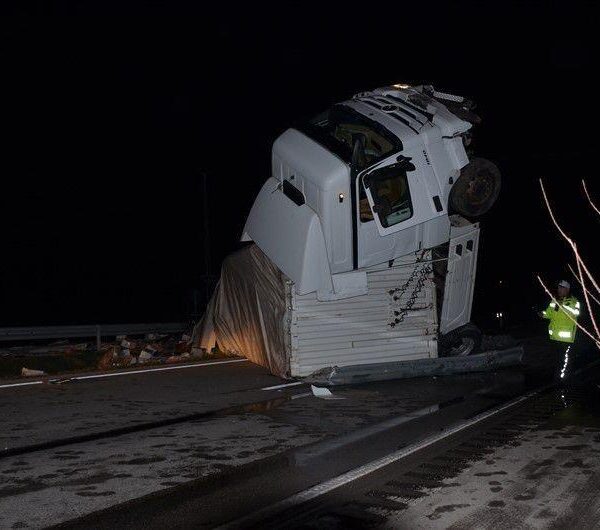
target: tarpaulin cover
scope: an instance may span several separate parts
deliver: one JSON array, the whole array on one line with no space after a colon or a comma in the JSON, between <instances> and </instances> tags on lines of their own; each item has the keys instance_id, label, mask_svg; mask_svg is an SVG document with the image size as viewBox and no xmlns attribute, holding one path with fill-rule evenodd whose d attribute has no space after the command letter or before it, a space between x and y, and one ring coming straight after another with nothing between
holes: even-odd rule
<instances>
[{"instance_id":1,"label":"tarpaulin cover","mask_svg":"<svg viewBox=\"0 0 600 530\"><path fill-rule=\"evenodd\" d=\"M210 350L217 344L221 351L242 355L257 364L264 366L273 374L283 377L289 376L289 361L286 354L284 317L286 312L285 289L286 278L256 245L252 244L226 258L222 266L220 279L203 317L194 330L193 342L199 347Z\"/></svg>"}]
</instances>

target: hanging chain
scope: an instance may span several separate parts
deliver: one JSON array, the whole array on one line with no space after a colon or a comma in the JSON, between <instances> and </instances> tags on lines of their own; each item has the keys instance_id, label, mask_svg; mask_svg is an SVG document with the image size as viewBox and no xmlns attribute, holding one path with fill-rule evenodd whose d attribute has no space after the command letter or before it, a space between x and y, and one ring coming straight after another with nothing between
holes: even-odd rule
<instances>
[{"instance_id":1,"label":"hanging chain","mask_svg":"<svg viewBox=\"0 0 600 530\"><path fill-rule=\"evenodd\" d=\"M389 295L393 297L393 301L397 301L401 299L405 292L416 276L420 268L420 263L417 262L415 267L408 279L401 287L393 289L389 291Z\"/></svg>"},{"instance_id":2,"label":"hanging chain","mask_svg":"<svg viewBox=\"0 0 600 530\"><path fill-rule=\"evenodd\" d=\"M399 288L389 291L389 295L393 296L393 301L399 301L415 278L418 276L417 282L404 307L394 310L394 321L389 323L390 327L394 327L398 324L404 321L407 314L412 308L424 286L428 276L432 271L431 266L427 265L421 267L418 263L407 281Z\"/></svg>"}]
</instances>

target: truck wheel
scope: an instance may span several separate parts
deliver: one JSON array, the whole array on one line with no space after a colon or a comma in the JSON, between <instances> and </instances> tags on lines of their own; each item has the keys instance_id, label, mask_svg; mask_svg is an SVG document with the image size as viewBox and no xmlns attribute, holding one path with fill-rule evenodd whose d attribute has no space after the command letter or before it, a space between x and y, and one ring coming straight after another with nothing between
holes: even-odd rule
<instances>
[{"instance_id":1,"label":"truck wheel","mask_svg":"<svg viewBox=\"0 0 600 530\"><path fill-rule=\"evenodd\" d=\"M481 216L491 208L497 199L501 188L501 175L497 166L492 162L483 158L474 158L462 170L458 179L450 191L449 202L451 212L470 218Z\"/></svg>"},{"instance_id":2,"label":"truck wheel","mask_svg":"<svg viewBox=\"0 0 600 530\"><path fill-rule=\"evenodd\" d=\"M474 325L469 323L450 332L440 338L441 356L449 357L454 356L465 356L473 354L477 352L481 345L482 335L479 329Z\"/></svg>"}]
</instances>

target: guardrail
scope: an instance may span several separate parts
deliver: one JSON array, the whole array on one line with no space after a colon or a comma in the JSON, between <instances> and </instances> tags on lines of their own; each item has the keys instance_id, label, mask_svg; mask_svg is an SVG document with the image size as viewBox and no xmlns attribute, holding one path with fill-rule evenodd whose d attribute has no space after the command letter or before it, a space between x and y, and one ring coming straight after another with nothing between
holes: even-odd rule
<instances>
[{"instance_id":1,"label":"guardrail","mask_svg":"<svg viewBox=\"0 0 600 530\"><path fill-rule=\"evenodd\" d=\"M95 337L99 348L102 336L133 335L138 335L150 333L176 333L184 331L188 326L184 323L140 323L138 324L106 324L84 325L58 326L20 327L6 327L0 328L0 342L5 342L48 339L81 338Z\"/></svg>"}]
</instances>

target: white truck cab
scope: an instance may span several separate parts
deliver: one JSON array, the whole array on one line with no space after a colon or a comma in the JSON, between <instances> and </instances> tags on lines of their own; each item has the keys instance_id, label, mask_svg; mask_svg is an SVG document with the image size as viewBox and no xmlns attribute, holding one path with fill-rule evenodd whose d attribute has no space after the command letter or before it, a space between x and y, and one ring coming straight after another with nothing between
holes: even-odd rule
<instances>
[{"instance_id":1,"label":"white truck cab","mask_svg":"<svg viewBox=\"0 0 600 530\"><path fill-rule=\"evenodd\" d=\"M432 87L396 85L358 94L350 100L334 106L310 122L287 130L274 143L272 153L272 174L263 187L249 215L241 240L253 240L285 274L294 281L299 294L317 291L320 299L327 300L353 296L366 289L360 270L448 242L450 238L449 207L451 192L469 161L465 147L470 138L469 131L477 117L467 108L461 108L461 118L447 108L469 106L463 98L436 92ZM487 183L487 195L497 196L499 179Z\"/></svg>"},{"instance_id":2,"label":"white truck cab","mask_svg":"<svg viewBox=\"0 0 600 530\"><path fill-rule=\"evenodd\" d=\"M467 355L477 350L481 333L470 323L479 238L479 223L471 221L489 209L499 194L500 176L495 165L484 159L468 157L471 127L479 121L469 100L440 92L429 86L396 85L361 93L307 122L287 130L275 141L272 150L272 173L259 192L245 225L241 240L256 243L230 256L224 263L220 284L195 335L200 346L209 349L216 344L224 350L242 354L280 376L302 377L330 367L365 366L433 358L443 355Z\"/></svg>"}]
</instances>

